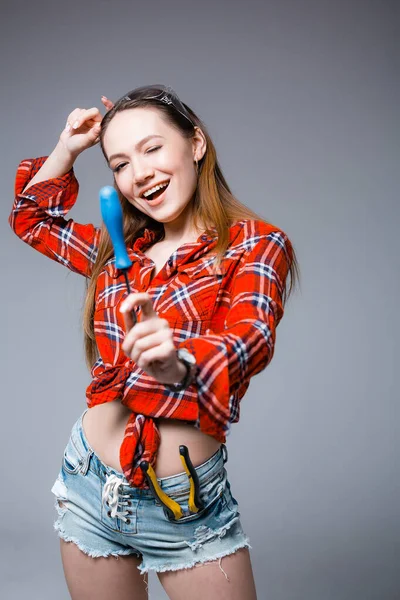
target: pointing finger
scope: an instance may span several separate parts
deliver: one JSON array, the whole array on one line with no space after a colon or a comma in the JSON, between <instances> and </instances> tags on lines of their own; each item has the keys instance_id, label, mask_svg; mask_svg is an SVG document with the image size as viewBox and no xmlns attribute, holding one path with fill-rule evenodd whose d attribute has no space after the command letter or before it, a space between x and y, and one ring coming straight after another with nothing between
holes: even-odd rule
<instances>
[{"instance_id":1,"label":"pointing finger","mask_svg":"<svg viewBox=\"0 0 400 600\"><path fill-rule=\"evenodd\" d=\"M125 312L122 311L125 324L125 328L126 332L128 332L136 325L137 321L136 313L136 309L132 309Z\"/></svg>"},{"instance_id":2,"label":"pointing finger","mask_svg":"<svg viewBox=\"0 0 400 600\"><path fill-rule=\"evenodd\" d=\"M129 311L138 306L140 306L142 310L142 320L146 319L151 318L157 315L156 311L154 311L151 299L148 293L133 293L128 295L128 296L123 302L120 309L121 313L125 313Z\"/></svg>"}]
</instances>

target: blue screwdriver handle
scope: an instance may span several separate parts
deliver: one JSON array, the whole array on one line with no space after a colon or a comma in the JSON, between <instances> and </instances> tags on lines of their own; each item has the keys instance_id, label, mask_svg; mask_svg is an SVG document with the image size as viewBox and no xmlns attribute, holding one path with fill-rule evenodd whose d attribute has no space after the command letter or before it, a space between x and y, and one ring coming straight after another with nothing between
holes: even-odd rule
<instances>
[{"instance_id":1,"label":"blue screwdriver handle","mask_svg":"<svg viewBox=\"0 0 400 600\"><path fill-rule=\"evenodd\" d=\"M130 293L130 289L127 271L132 264L127 252L123 234L123 216L121 207L117 192L113 186L105 186L100 189L99 195L100 201L100 206L102 218L106 226L112 242L114 250L116 268L123 270L127 287L128 293ZM135 325L137 321L135 308L131 312L133 319Z\"/></svg>"},{"instance_id":2,"label":"blue screwdriver handle","mask_svg":"<svg viewBox=\"0 0 400 600\"><path fill-rule=\"evenodd\" d=\"M102 218L107 228L113 244L116 262L117 269L126 269L130 267L132 263L128 255L123 235L123 218L122 211L117 192L112 186L105 186L100 189L99 195L100 199L100 205Z\"/></svg>"}]
</instances>

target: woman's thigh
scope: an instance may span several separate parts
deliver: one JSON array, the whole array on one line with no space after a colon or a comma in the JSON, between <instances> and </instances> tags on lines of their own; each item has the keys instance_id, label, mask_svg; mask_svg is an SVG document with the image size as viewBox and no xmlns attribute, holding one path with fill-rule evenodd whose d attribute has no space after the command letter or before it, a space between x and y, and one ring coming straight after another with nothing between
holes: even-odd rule
<instances>
[{"instance_id":1,"label":"woman's thigh","mask_svg":"<svg viewBox=\"0 0 400 600\"><path fill-rule=\"evenodd\" d=\"M141 575L138 570L141 560L133 555L123 556L91 557L86 554L73 542L67 542L60 537L60 546L63 569L68 589L72 600L108 600L113 597L122 600L148 600L148 579L147 574Z\"/></svg>"},{"instance_id":2,"label":"woman's thigh","mask_svg":"<svg viewBox=\"0 0 400 600\"><path fill-rule=\"evenodd\" d=\"M157 574L160 581L170 600L202 600L206 597L210 600L257 600L256 591L249 550L248 548L241 548L234 553L219 559L196 565L190 569L162 572Z\"/></svg>"}]
</instances>

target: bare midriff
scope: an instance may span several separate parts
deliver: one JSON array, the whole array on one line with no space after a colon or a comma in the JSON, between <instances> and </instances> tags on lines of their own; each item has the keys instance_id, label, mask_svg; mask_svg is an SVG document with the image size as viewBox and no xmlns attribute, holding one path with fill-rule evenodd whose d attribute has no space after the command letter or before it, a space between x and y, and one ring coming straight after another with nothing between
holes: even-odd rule
<instances>
[{"instance_id":1,"label":"bare midriff","mask_svg":"<svg viewBox=\"0 0 400 600\"><path fill-rule=\"evenodd\" d=\"M154 469L158 478L166 477L180 473L184 471L179 451L179 445L184 443L188 448L190 459L195 467L203 463L215 453L222 444L215 439L195 428L193 424L179 420L158 418L155 422L159 431L161 440L157 455L157 461ZM105 403L92 407L85 413L83 421L83 429L90 446L103 463L122 473L122 468L120 463L119 452L124 436L125 428L131 411L118 400L111 402Z\"/></svg>"}]
</instances>

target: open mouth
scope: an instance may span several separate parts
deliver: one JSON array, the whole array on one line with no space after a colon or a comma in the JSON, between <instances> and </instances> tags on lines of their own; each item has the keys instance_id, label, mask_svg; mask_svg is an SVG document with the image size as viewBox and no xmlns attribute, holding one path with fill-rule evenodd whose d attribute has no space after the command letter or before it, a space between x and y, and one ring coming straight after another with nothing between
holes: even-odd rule
<instances>
[{"instance_id":1,"label":"open mouth","mask_svg":"<svg viewBox=\"0 0 400 600\"><path fill-rule=\"evenodd\" d=\"M146 196L142 196L144 200L148 201L152 201L155 200L161 196L165 191L169 185L169 180L168 182L155 192L145 197Z\"/></svg>"}]
</instances>

